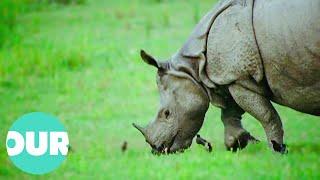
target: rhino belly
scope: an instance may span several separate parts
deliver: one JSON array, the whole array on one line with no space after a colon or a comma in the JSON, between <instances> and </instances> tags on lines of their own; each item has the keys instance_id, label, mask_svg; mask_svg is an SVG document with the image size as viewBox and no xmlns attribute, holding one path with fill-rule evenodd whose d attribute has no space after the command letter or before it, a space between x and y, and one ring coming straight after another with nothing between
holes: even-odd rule
<instances>
[{"instance_id":1,"label":"rhino belly","mask_svg":"<svg viewBox=\"0 0 320 180\"><path fill-rule=\"evenodd\" d=\"M266 1L262 0L255 0L254 9L253 21L255 33L262 59L266 78L273 95L272 100L276 102L300 111L315 115L320 115L320 12L320 0L270 0Z\"/></svg>"}]
</instances>

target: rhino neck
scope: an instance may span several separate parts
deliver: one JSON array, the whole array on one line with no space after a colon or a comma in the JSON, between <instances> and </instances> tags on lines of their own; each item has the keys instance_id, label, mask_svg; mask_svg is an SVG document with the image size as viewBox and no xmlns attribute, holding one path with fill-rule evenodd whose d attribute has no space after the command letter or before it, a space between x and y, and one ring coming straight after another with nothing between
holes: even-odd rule
<instances>
[{"instance_id":1,"label":"rhino neck","mask_svg":"<svg viewBox=\"0 0 320 180\"><path fill-rule=\"evenodd\" d=\"M218 88L219 86L217 85L208 78L206 71L206 59L204 55L201 55L197 57L188 57L184 56L179 52L173 56L168 62L171 70L177 73L184 73L189 76L196 85L200 87L207 96L210 101L213 105L221 108L225 108L225 103L223 98L216 93L215 92Z\"/></svg>"}]
</instances>

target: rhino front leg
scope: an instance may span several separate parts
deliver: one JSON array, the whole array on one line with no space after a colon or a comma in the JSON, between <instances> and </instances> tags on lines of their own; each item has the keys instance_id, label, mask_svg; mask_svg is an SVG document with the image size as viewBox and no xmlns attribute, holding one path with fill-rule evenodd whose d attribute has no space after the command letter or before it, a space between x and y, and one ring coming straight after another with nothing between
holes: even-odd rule
<instances>
[{"instance_id":1,"label":"rhino front leg","mask_svg":"<svg viewBox=\"0 0 320 180\"><path fill-rule=\"evenodd\" d=\"M234 101L235 100L229 100L227 106L227 108L223 109L222 108L221 116L225 129L224 134L225 132L225 144L226 148L230 151L230 150L234 152L240 149L240 150L246 147L249 141L257 142L259 141L252 136L251 137L250 133L245 130L242 126L241 121L242 117L241 117L244 113L243 109L240 108Z\"/></svg>"},{"instance_id":2,"label":"rhino front leg","mask_svg":"<svg viewBox=\"0 0 320 180\"><path fill-rule=\"evenodd\" d=\"M266 133L268 141L270 147L274 149L274 151L282 153L286 153L286 147L283 143L283 137L284 133L281 120L277 112L269 100L263 96L259 94L241 86L242 85L234 84L229 86L229 90L236 103L244 110L260 121Z\"/></svg>"}]
</instances>

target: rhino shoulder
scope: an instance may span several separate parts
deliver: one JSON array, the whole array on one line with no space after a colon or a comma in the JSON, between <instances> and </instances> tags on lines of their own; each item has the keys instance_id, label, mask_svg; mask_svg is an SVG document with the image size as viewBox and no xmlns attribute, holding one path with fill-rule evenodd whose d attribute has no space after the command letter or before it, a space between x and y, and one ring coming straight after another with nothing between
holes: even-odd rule
<instances>
[{"instance_id":1,"label":"rhino shoulder","mask_svg":"<svg viewBox=\"0 0 320 180\"><path fill-rule=\"evenodd\" d=\"M189 38L179 52L183 56L189 58L198 59L201 64L205 63L204 72L200 72L202 77L207 84L211 81L216 84L227 84L242 78L245 76L251 76L259 83L263 77L263 69L259 51L255 38L252 22L253 0L223 0L218 3L215 8L204 16L191 34ZM213 87L212 82L211 85Z\"/></svg>"},{"instance_id":2,"label":"rhino shoulder","mask_svg":"<svg viewBox=\"0 0 320 180\"><path fill-rule=\"evenodd\" d=\"M208 34L212 24L214 21L219 15L222 12L230 6L232 5L232 3L236 0L220 0L215 7L204 16L193 30L188 39L181 49L180 52L182 56L195 58L200 56L206 51L207 37Z\"/></svg>"},{"instance_id":3,"label":"rhino shoulder","mask_svg":"<svg viewBox=\"0 0 320 180\"><path fill-rule=\"evenodd\" d=\"M256 82L260 82L264 77L262 61L256 40L253 24L253 8L254 4L253 0L246 0L245 3L240 3L232 5L221 13L220 14L213 23L208 35L207 48L207 71L208 75L212 81L218 84L228 84L238 80L249 78L253 78Z\"/></svg>"}]
</instances>

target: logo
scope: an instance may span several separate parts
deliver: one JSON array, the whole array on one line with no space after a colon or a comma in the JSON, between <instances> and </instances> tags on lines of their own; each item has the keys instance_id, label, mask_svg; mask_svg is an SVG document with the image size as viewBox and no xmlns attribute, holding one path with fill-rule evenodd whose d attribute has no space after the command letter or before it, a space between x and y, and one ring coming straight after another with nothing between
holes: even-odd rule
<instances>
[{"instance_id":1,"label":"logo","mask_svg":"<svg viewBox=\"0 0 320 180\"><path fill-rule=\"evenodd\" d=\"M33 174L44 174L52 171L59 167L65 159L67 155L68 151L69 143L68 135L64 127L57 118L51 115L45 113L39 112L32 113L26 114L16 120L9 130L7 136L6 140L6 144L7 152L10 158L14 165L25 172Z\"/></svg>"}]
</instances>

